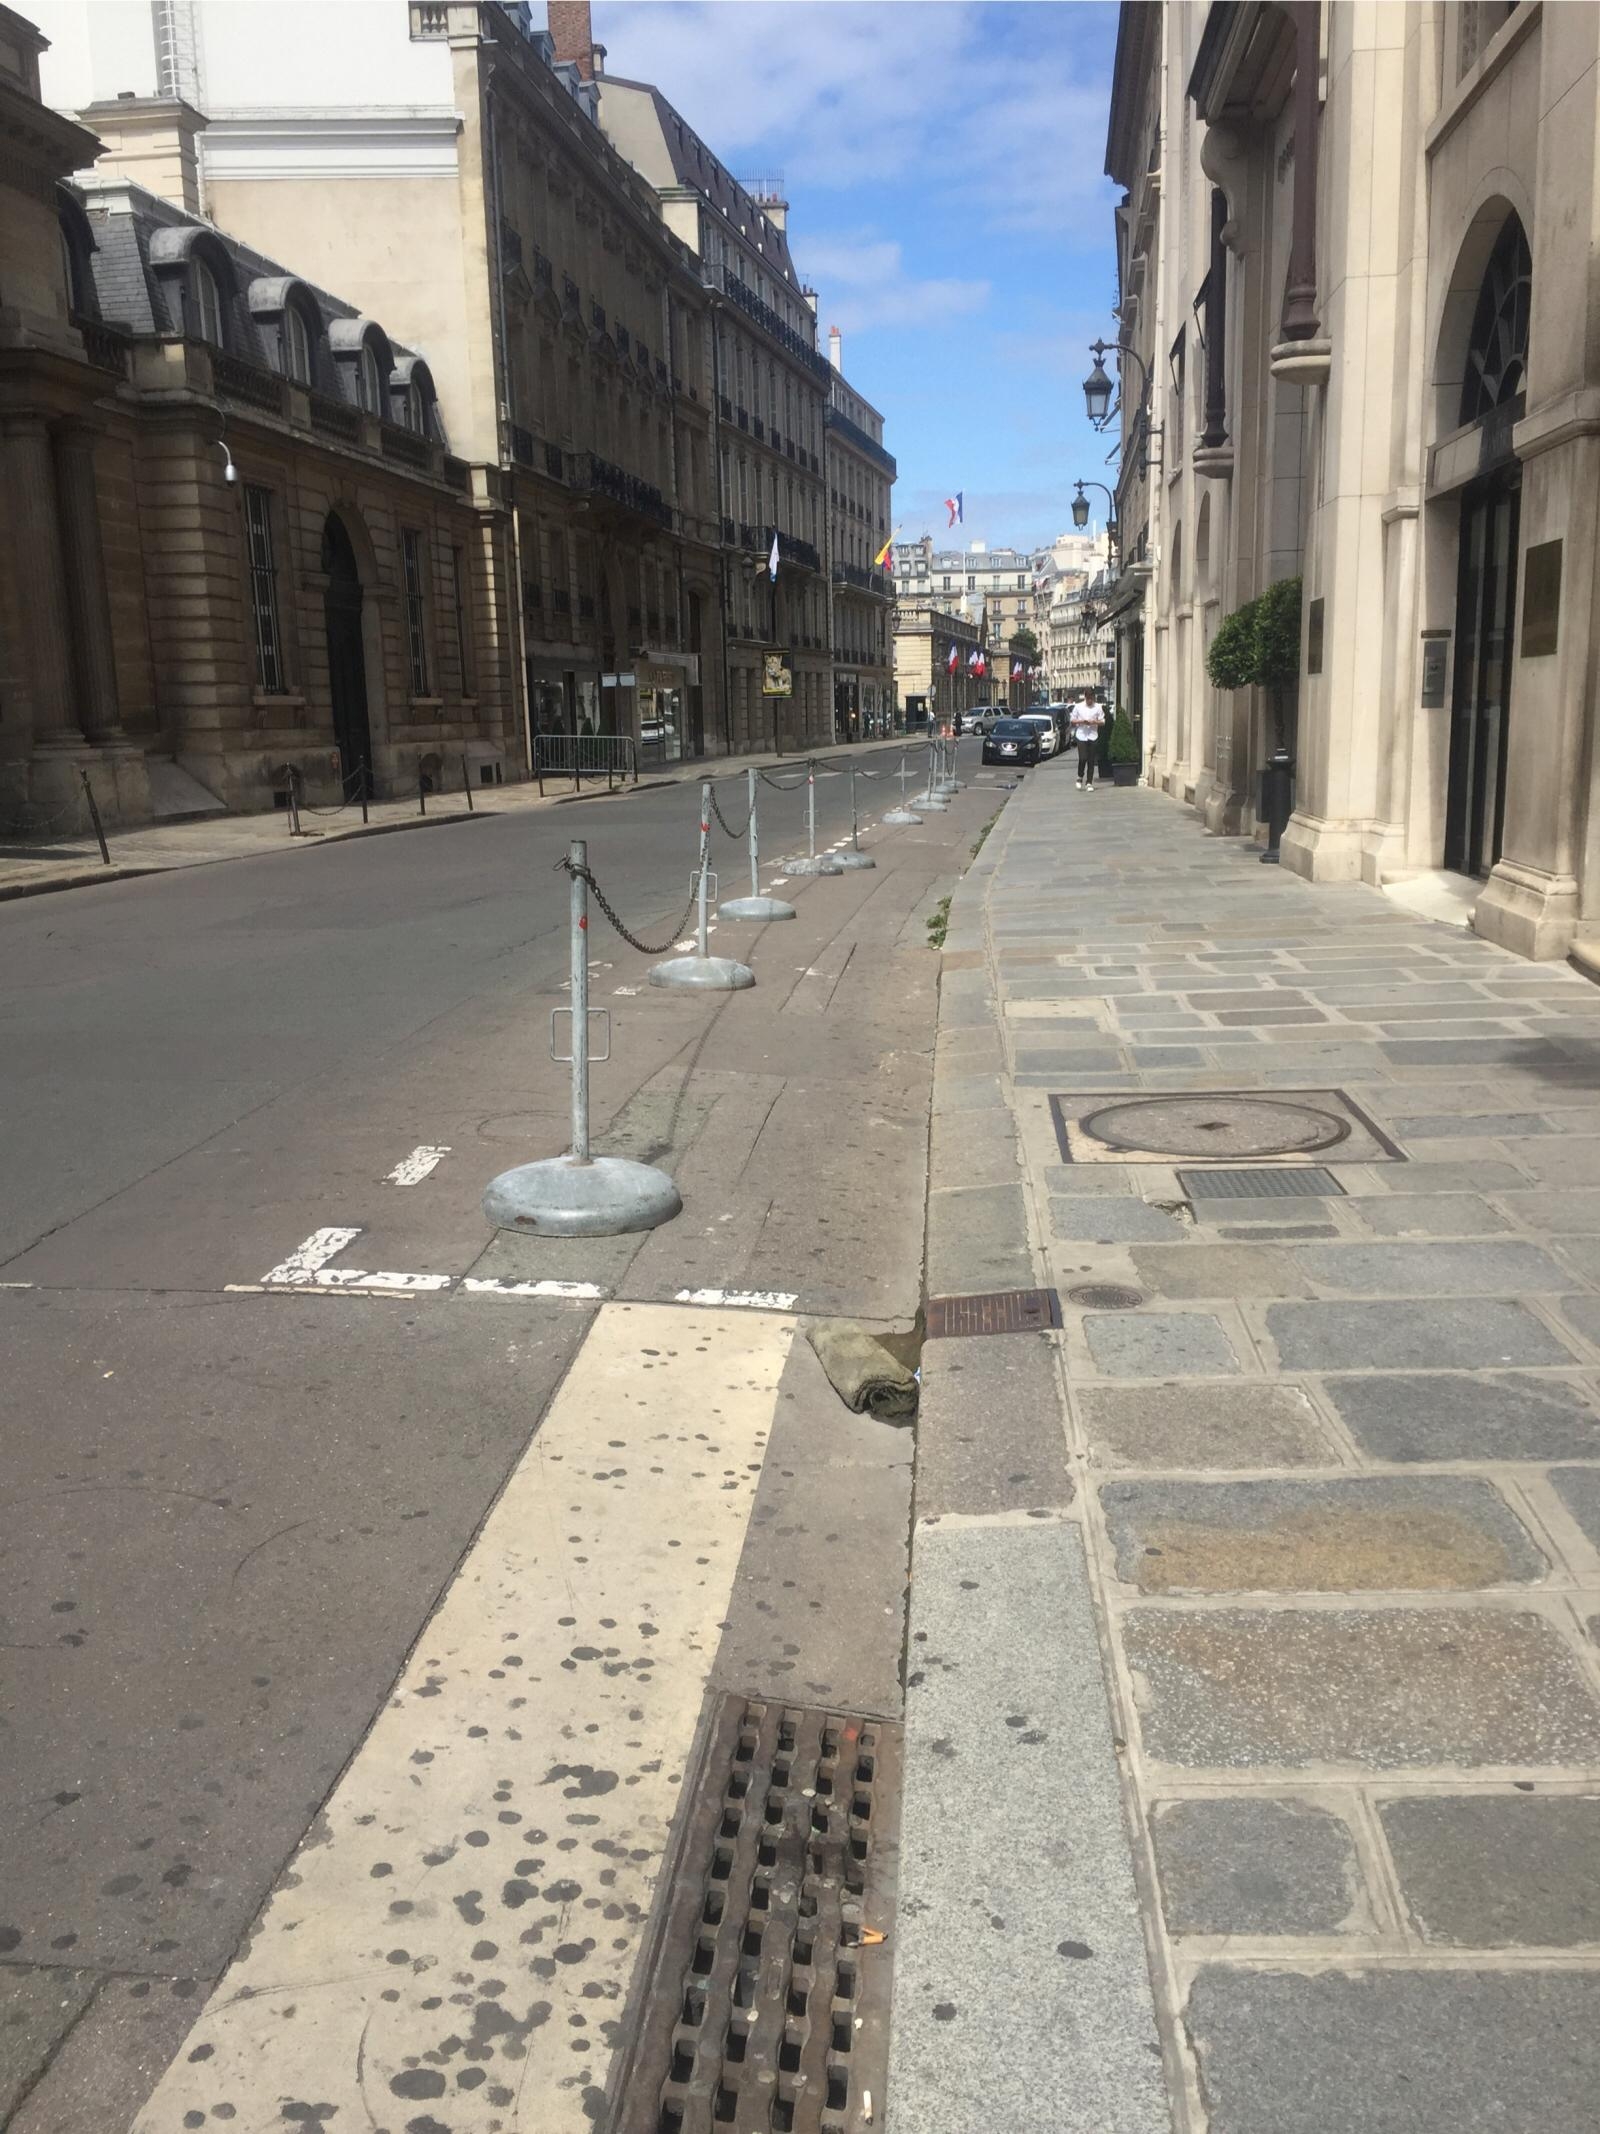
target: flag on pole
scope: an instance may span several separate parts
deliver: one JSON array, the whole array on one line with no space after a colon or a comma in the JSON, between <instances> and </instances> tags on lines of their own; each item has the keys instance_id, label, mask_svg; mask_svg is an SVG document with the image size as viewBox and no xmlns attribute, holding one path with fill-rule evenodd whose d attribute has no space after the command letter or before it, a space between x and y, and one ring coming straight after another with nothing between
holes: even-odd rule
<instances>
[{"instance_id":1,"label":"flag on pole","mask_svg":"<svg viewBox=\"0 0 1600 2134\"><path fill-rule=\"evenodd\" d=\"M952 675L956 673L959 661L959 653L958 648L953 642L949 649L946 664L947 672Z\"/></svg>"},{"instance_id":2,"label":"flag on pole","mask_svg":"<svg viewBox=\"0 0 1600 2134\"><path fill-rule=\"evenodd\" d=\"M1012 664L1011 679L1015 681L1024 680L1026 673L1025 663L1019 659L1015 659Z\"/></svg>"},{"instance_id":3,"label":"flag on pole","mask_svg":"<svg viewBox=\"0 0 1600 2134\"><path fill-rule=\"evenodd\" d=\"M949 515L949 528L964 523L964 492L958 491L944 501Z\"/></svg>"},{"instance_id":4,"label":"flag on pole","mask_svg":"<svg viewBox=\"0 0 1600 2134\"><path fill-rule=\"evenodd\" d=\"M777 531L774 530L771 547L768 559L768 571L771 581L775 583L779 572L779 544Z\"/></svg>"},{"instance_id":5,"label":"flag on pole","mask_svg":"<svg viewBox=\"0 0 1600 2134\"><path fill-rule=\"evenodd\" d=\"M874 559L874 568L887 568L892 570L892 553L895 534L891 533Z\"/></svg>"}]
</instances>

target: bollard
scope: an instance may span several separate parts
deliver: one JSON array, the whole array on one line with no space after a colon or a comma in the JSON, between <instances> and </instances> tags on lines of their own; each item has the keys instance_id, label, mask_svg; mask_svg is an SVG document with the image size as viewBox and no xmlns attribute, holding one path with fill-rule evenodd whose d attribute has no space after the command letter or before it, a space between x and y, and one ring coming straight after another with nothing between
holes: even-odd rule
<instances>
[{"instance_id":1,"label":"bollard","mask_svg":"<svg viewBox=\"0 0 1600 2134\"><path fill-rule=\"evenodd\" d=\"M660 1170L628 1159L591 1156L589 1126L589 1030L586 842L574 839L569 850L572 1008L552 1010L551 1057L571 1065L571 1148L565 1156L523 1164L494 1178L481 1201L486 1217L496 1228L547 1236L608 1236L655 1228L681 1211L682 1202L673 1181ZM568 1056L554 1052L554 1020L564 1012L572 1016L572 1041Z\"/></svg>"},{"instance_id":2,"label":"bollard","mask_svg":"<svg viewBox=\"0 0 1600 2134\"><path fill-rule=\"evenodd\" d=\"M467 756L463 753L461 758L463 774L464 788L469 813L475 812L475 808Z\"/></svg>"},{"instance_id":3,"label":"bollard","mask_svg":"<svg viewBox=\"0 0 1600 2134\"><path fill-rule=\"evenodd\" d=\"M844 871L836 857L826 854L819 856L816 851L815 824L815 758L807 761L807 816L808 836L806 856L784 862L781 871L786 877L836 875Z\"/></svg>"},{"instance_id":4,"label":"bollard","mask_svg":"<svg viewBox=\"0 0 1600 2134\"><path fill-rule=\"evenodd\" d=\"M905 792L908 773L906 752L902 751L899 763L898 774L901 789L899 806L886 812L882 820L886 826L920 825L922 818L907 807Z\"/></svg>"},{"instance_id":5,"label":"bollard","mask_svg":"<svg viewBox=\"0 0 1600 2134\"><path fill-rule=\"evenodd\" d=\"M701 788L699 866L696 881L697 907L697 935L695 952L657 964L649 973L649 984L668 989L714 990L743 990L755 985L753 970L737 960L709 955L709 842L711 811L711 782L703 781Z\"/></svg>"},{"instance_id":6,"label":"bollard","mask_svg":"<svg viewBox=\"0 0 1600 2134\"><path fill-rule=\"evenodd\" d=\"M110 866L111 860L100 814L93 790L86 770L80 766L79 775L92 826L98 843L103 864Z\"/></svg>"},{"instance_id":7,"label":"bollard","mask_svg":"<svg viewBox=\"0 0 1600 2134\"><path fill-rule=\"evenodd\" d=\"M417 774L419 805L419 812L423 817L426 813L426 777L419 759Z\"/></svg>"},{"instance_id":8,"label":"bollard","mask_svg":"<svg viewBox=\"0 0 1600 2134\"><path fill-rule=\"evenodd\" d=\"M796 917L792 905L760 893L758 863L758 816L757 803L759 772L752 766L747 773L748 833L751 891L748 897L719 903L719 915L735 920L778 921Z\"/></svg>"},{"instance_id":9,"label":"bollard","mask_svg":"<svg viewBox=\"0 0 1600 2134\"><path fill-rule=\"evenodd\" d=\"M926 791L916 797L915 806L921 810L943 811L948 808L949 802L948 796L937 789L937 739L930 734L928 745L928 770Z\"/></svg>"},{"instance_id":10,"label":"bollard","mask_svg":"<svg viewBox=\"0 0 1600 2134\"><path fill-rule=\"evenodd\" d=\"M1280 842L1293 810L1293 761L1281 741L1260 774L1260 801L1258 815L1268 826L1268 846L1259 856L1262 864L1280 864Z\"/></svg>"},{"instance_id":11,"label":"bollard","mask_svg":"<svg viewBox=\"0 0 1600 2134\"><path fill-rule=\"evenodd\" d=\"M365 826L369 820L369 802L370 768L367 759L363 756L360 777L360 798L362 821Z\"/></svg>"},{"instance_id":12,"label":"bollard","mask_svg":"<svg viewBox=\"0 0 1600 2134\"><path fill-rule=\"evenodd\" d=\"M849 849L835 857L842 870L863 870L875 868L876 862L871 856L859 850L859 825L857 803L857 769L852 765L849 771L851 798L851 844Z\"/></svg>"}]
</instances>

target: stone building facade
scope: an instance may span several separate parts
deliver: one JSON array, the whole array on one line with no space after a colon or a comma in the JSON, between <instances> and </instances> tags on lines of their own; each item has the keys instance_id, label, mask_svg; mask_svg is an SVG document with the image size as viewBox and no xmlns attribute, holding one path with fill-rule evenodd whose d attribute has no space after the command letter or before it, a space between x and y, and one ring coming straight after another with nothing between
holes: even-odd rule
<instances>
[{"instance_id":1,"label":"stone building facade","mask_svg":"<svg viewBox=\"0 0 1600 2134\"><path fill-rule=\"evenodd\" d=\"M1437 873L1483 934L1530 956L1585 955L1600 930L1600 766L1595 749L1594 613L1600 569L1600 341L1589 328L1600 289L1595 173L1600 118L1600 9L1497 0L1435 0L1402 8L1335 0L1326 5L1221 4L1124 9L1107 165L1128 194L1119 215L1124 334L1150 362L1146 429L1160 438L1154 513L1123 511L1127 551L1147 532L1146 737L1150 774L1194 802L1214 830L1248 829L1254 817L1254 775L1281 729L1296 763L1295 813L1283 839L1283 863L1318 878L1390 882ZM1259 691L1213 692L1203 651L1218 620L1280 578L1303 579L1300 680L1277 707ZM1124 394L1124 483L1141 414Z\"/></svg>"},{"instance_id":2,"label":"stone building facade","mask_svg":"<svg viewBox=\"0 0 1600 2134\"><path fill-rule=\"evenodd\" d=\"M839 366L842 349L838 331L829 332L829 353L833 370L825 416L825 459L828 493L835 738L847 740L892 732L895 714L892 644L894 591L891 573L876 562L891 537L892 488L897 464L883 446L883 416L849 385Z\"/></svg>"},{"instance_id":3,"label":"stone building facade","mask_svg":"<svg viewBox=\"0 0 1600 2134\"><path fill-rule=\"evenodd\" d=\"M901 717L908 732L927 727L949 727L953 718L977 705L997 701L993 692L1001 686L988 674L979 677L971 667L974 653L986 657L981 623L933 603L902 599L893 613L894 682Z\"/></svg>"},{"instance_id":4,"label":"stone building facade","mask_svg":"<svg viewBox=\"0 0 1600 2134\"><path fill-rule=\"evenodd\" d=\"M107 132L139 138L145 167L191 196L188 207L91 170L100 142L36 102L38 34L9 14L2 46L28 56L22 75L5 82L9 139L38 144L31 184L0 184L4 287L31 300L0 348L7 436L4 593L1 598L0 794L20 826L60 816L81 828L85 771L104 819L124 823L211 808L262 809L284 801L292 768L308 801L337 804L370 793L499 781L518 759L510 672L496 622L505 557L461 461L450 455L426 363L352 306L223 235L193 211L192 111L176 99L107 107ZM68 157L79 182L58 183Z\"/></svg>"}]
</instances>

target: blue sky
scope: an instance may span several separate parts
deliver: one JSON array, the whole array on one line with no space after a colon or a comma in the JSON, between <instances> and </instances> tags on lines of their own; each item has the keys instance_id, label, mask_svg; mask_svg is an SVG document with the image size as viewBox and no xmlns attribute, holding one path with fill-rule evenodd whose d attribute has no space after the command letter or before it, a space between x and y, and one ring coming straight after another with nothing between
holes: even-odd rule
<instances>
[{"instance_id":1,"label":"blue sky","mask_svg":"<svg viewBox=\"0 0 1600 2134\"><path fill-rule=\"evenodd\" d=\"M1069 528L1074 478L1106 479L1107 440L1088 428L1081 389L1091 339L1114 336L1113 189L1102 173L1116 6L1100 0L595 0L594 25L612 73L657 82L738 177L783 173L790 202L790 243L801 277L821 292L820 325L842 328L846 375L886 416L885 442L899 460L894 517L905 538L945 532L944 496L965 491L965 539L1034 546ZM1098 526L1105 502L1091 491Z\"/></svg>"}]
</instances>

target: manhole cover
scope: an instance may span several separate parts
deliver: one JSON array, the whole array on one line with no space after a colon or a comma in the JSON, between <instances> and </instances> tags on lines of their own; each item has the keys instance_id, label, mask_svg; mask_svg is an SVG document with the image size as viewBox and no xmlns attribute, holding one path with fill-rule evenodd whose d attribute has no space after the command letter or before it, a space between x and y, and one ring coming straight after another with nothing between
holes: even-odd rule
<instances>
[{"instance_id":1,"label":"manhole cover","mask_svg":"<svg viewBox=\"0 0 1600 2134\"><path fill-rule=\"evenodd\" d=\"M1082 1308L1094 1310L1125 1310L1137 1308L1144 1302L1143 1293L1131 1288L1117 1285L1085 1285L1069 1289L1067 1293L1069 1301Z\"/></svg>"},{"instance_id":2,"label":"manhole cover","mask_svg":"<svg viewBox=\"0 0 1600 2134\"><path fill-rule=\"evenodd\" d=\"M700 1766L684 1799L682 1835L634 2038L622 2069L611 2134L748 2134L768 2127L803 2134L849 2134L884 2121L893 1912L898 1845L901 1729L881 1721L732 1697L720 1700Z\"/></svg>"},{"instance_id":3,"label":"manhole cover","mask_svg":"<svg viewBox=\"0 0 1600 2134\"><path fill-rule=\"evenodd\" d=\"M1201 1095L1140 1097L1106 1104L1082 1116L1082 1130L1111 1149L1174 1157L1257 1158L1318 1153L1347 1139L1350 1122L1334 1112L1297 1100L1255 1095Z\"/></svg>"},{"instance_id":4,"label":"manhole cover","mask_svg":"<svg viewBox=\"0 0 1600 2134\"><path fill-rule=\"evenodd\" d=\"M927 1338L945 1338L1042 1330L1060 1324L1059 1298L1054 1290L1036 1289L929 1299L926 1306L925 1331Z\"/></svg>"},{"instance_id":5,"label":"manhole cover","mask_svg":"<svg viewBox=\"0 0 1600 2134\"><path fill-rule=\"evenodd\" d=\"M1188 1199L1240 1199L1342 1196L1344 1191L1331 1172L1320 1166L1308 1165L1295 1168L1207 1169L1178 1171L1179 1183Z\"/></svg>"}]
</instances>

